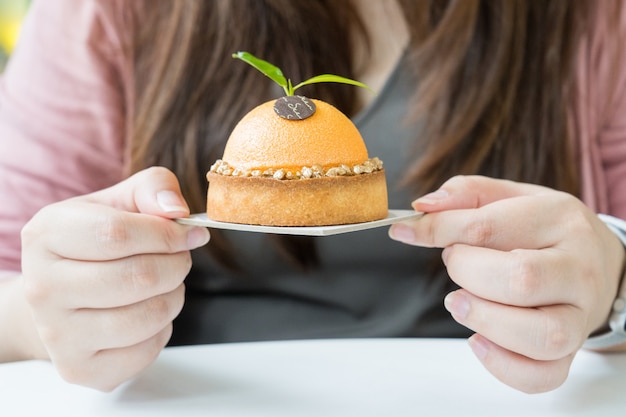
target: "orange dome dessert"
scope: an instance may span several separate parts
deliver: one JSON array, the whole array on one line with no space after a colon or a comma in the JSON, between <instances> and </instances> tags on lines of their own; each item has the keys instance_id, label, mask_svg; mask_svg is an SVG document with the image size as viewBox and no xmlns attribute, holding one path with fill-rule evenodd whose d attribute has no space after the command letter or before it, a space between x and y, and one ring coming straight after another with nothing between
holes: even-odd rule
<instances>
[{"instance_id":1,"label":"orange dome dessert","mask_svg":"<svg viewBox=\"0 0 626 417\"><path fill-rule=\"evenodd\" d=\"M313 99L316 109L313 115L303 120L293 121L278 117L273 110L275 100L268 101L249 112L234 129L224 150L223 159L240 168L249 170L273 168L281 168L295 172L308 165L336 166L341 164L354 165L361 163L368 158L367 150L361 135L350 120L330 104Z\"/></svg>"},{"instance_id":2,"label":"orange dome dessert","mask_svg":"<svg viewBox=\"0 0 626 417\"><path fill-rule=\"evenodd\" d=\"M291 100L284 98L263 103L244 116L231 133L221 159L214 163L208 173L207 215L213 220L236 223L278 226L314 226L359 223L385 218L388 213L386 180L381 161L377 158L370 159L364 142L359 132L349 118L327 102L291 95ZM289 119L277 109L282 99L297 116L304 105L313 111L304 118Z\"/></svg>"}]
</instances>

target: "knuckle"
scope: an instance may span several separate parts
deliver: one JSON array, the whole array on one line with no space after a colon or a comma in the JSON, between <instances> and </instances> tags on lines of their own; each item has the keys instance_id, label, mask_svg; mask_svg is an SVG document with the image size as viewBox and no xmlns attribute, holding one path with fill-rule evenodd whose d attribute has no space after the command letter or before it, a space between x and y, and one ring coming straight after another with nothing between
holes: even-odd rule
<instances>
[{"instance_id":1,"label":"knuckle","mask_svg":"<svg viewBox=\"0 0 626 417\"><path fill-rule=\"evenodd\" d=\"M490 244L493 240L495 231L490 219L479 217L478 218L471 220L464 228L462 232L468 243L476 246L485 247L490 246Z\"/></svg>"},{"instance_id":2,"label":"knuckle","mask_svg":"<svg viewBox=\"0 0 626 417\"><path fill-rule=\"evenodd\" d=\"M169 282L171 283L169 288L172 289L176 287L182 283L187 276L191 270L193 262L192 261L192 257L190 251L183 251L167 256L166 261L171 263L173 271L169 276L170 277Z\"/></svg>"},{"instance_id":3,"label":"knuckle","mask_svg":"<svg viewBox=\"0 0 626 417\"><path fill-rule=\"evenodd\" d=\"M46 222L42 218L48 217L53 218L58 217L53 214L47 214L52 210L52 206L46 206L40 209L22 228L20 234L21 239L23 248L32 243L40 241L41 239L43 227L45 227Z\"/></svg>"},{"instance_id":4,"label":"knuckle","mask_svg":"<svg viewBox=\"0 0 626 417\"><path fill-rule=\"evenodd\" d=\"M470 175L454 175L447 180L443 185L452 185L456 187L465 188L472 188L476 186L475 177Z\"/></svg>"},{"instance_id":5,"label":"knuckle","mask_svg":"<svg viewBox=\"0 0 626 417\"><path fill-rule=\"evenodd\" d=\"M186 288L184 284L181 284L177 289L176 294L176 298L174 302L173 301L173 305L172 309L175 311L175 315L177 315L181 312L184 305Z\"/></svg>"},{"instance_id":6,"label":"knuckle","mask_svg":"<svg viewBox=\"0 0 626 417\"><path fill-rule=\"evenodd\" d=\"M430 247L431 246L437 246L437 245L441 246L444 244L439 244L437 231L439 227L439 221L437 216L433 217L429 216L425 216L422 223L423 231L423 236L427 243L426 245Z\"/></svg>"},{"instance_id":7,"label":"knuckle","mask_svg":"<svg viewBox=\"0 0 626 417\"><path fill-rule=\"evenodd\" d=\"M156 177L165 178L173 176L173 173L168 168L161 166L152 166L145 169L140 173L148 177Z\"/></svg>"},{"instance_id":8,"label":"knuckle","mask_svg":"<svg viewBox=\"0 0 626 417\"><path fill-rule=\"evenodd\" d=\"M541 339L542 339L540 346L546 354L553 358L561 358L567 355L572 351L574 343L574 331L569 322L559 315L546 315L544 319L543 330Z\"/></svg>"},{"instance_id":9,"label":"knuckle","mask_svg":"<svg viewBox=\"0 0 626 417\"><path fill-rule=\"evenodd\" d=\"M167 322L171 320L171 310L172 310L170 301L168 295L163 295L154 297L147 301L144 311L147 320L152 322L163 323Z\"/></svg>"},{"instance_id":10,"label":"knuckle","mask_svg":"<svg viewBox=\"0 0 626 417\"><path fill-rule=\"evenodd\" d=\"M126 282L130 282L131 291L140 293L144 293L158 285L160 278L158 271L159 269L155 263L155 257L151 256L136 256L130 259L128 276L123 280Z\"/></svg>"},{"instance_id":11,"label":"knuckle","mask_svg":"<svg viewBox=\"0 0 626 417\"><path fill-rule=\"evenodd\" d=\"M514 267L513 275L514 279L511 281L512 289L511 287L512 296L517 299L529 301L530 302L538 293L542 285L541 272L541 266L537 262L530 258L522 256L518 256L517 261Z\"/></svg>"},{"instance_id":12,"label":"knuckle","mask_svg":"<svg viewBox=\"0 0 626 417\"><path fill-rule=\"evenodd\" d=\"M185 251L178 254L182 257L183 264L182 268L183 276L182 278L185 278L191 270L193 263L190 251Z\"/></svg>"},{"instance_id":13,"label":"knuckle","mask_svg":"<svg viewBox=\"0 0 626 417\"><path fill-rule=\"evenodd\" d=\"M570 195L565 193L559 193L555 205L560 208L559 215L560 226L563 232L568 234L577 236L578 238L595 239L596 234L594 225L597 223L596 215L587 208L581 201Z\"/></svg>"},{"instance_id":14,"label":"knuckle","mask_svg":"<svg viewBox=\"0 0 626 417\"><path fill-rule=\"evenodd\" d=\"M21 240L23 247L28 246L31 242L36 241L38 235L39 236L38 228L34 225L36 224L34 220L32 220L25 224L21 231Z\"/></svg>"},{"instance_id":15,"label":"knuckle","mask_svg":"<svg viewBox=\"0 0 626 417\"><path fill-rule=\"evenodd\" d=\"M177 287L185 279L192 267L192 259L189 251L185 251L169 255L139 255L129 258L126 269L122 274L122 281L128 284L128 290L141 294L153 294L157 291L169 291Z\"/></svg>"},{"instance_id":16,"label":"knuckle","mask_svg":"<svg viewBox=\"0 0 626 417\"><path fill-rule=\"evenodd\" d=\"M173 333L173 325L170 321L157 335L154 339L153 348L156 356L167 344L171 337Z\"/></svg>"},{"instance_id":17,"label":"knuckle","mask_svg":"<svg viewBox=\"0 0 626 417\"><path fill-rule=\"evenodd\" d=\"M48 288L43 284L41 280L36 280L32 278L27 278L23 280L23 288L24 296L27 302L32 306L38 306L44 304L48 300L50 296L50 292Z\"/></svg>"},{"instance_id":18,"label":"knuckle","mask_svg":"<svg viewBox=\"0 0 626 417\"><path fill-rule=\"evenodd\" d=\"M171 227L172 225L168 224L163 229L165 235L163 240L167 247L167 252L172 254L181 251L181 248L186 247L186 242L181 243L181 235L179 230L175 227Z\"/></svg>"},{"instance_id":19,"label":"knuckle","mask_svg":"<svg viewBox=\"0 0 626 417\"><path fill-rule=\"evenodd\" d=\"M480 175L455 175L448 180L445 185L457 189L465 190L470 192L474 192L478 190L483 186L482 184L484 181L484 177Z\"/></svg>"},{"instance_id":20,"label":"knuckle","mask_svg":"<svg viewBox=\"0 0 626 417\"><path fill-rule=\"evenodd\" d=\"M129 232L128 225L123 214L121 213L114 213L105 216L101 216L96 222L95 227L95 237L98 248L106 253L115 253L124 249L128 243L129 237Z\"/></svg>"},{"instance_id":21,"label":"knuckle","mask_svg":"<svg viewBox=\"0 0 626 417\"><path fill-rule=\"evenodd\" d=\"M593 227L589 221L587 215L583 212L579 210L571 210L564 213L562 219L564 225L566 229L578 234L579 236L584 235L593 235Z\"/></svg>"}]
</instances>

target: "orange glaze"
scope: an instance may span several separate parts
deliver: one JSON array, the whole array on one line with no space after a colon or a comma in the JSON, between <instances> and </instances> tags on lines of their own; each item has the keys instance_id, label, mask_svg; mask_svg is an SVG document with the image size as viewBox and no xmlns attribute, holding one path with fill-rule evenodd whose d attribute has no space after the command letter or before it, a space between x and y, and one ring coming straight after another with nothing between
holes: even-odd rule
<instances>
[{"instance_id":1,"label":"orange glaze","mask_svg":"<svg viewBox=\"0 0 626 417\"><path fill-rule=\"evenodd\" d=\"M367 149L359 132L350 119L333 106L323 101L312 99L317 108L315 114L305 120L287 120L280 117L273 110L275 100L271 100L258 106L252 110L237 124L228 141L222 159L231 166L251 171L272 168L281 168L296 171L302 168L317 165L327 168L345 164L350 166L360 164L368 159Z\"/></svg>"}]
</instances>

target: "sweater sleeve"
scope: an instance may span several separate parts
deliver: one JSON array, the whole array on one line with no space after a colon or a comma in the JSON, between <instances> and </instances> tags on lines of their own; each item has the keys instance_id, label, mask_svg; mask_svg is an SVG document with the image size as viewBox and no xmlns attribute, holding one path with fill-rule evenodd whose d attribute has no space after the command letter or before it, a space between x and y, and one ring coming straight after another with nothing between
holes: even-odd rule
<instances>
[{"instance_id":1,"label":"sweater sleeve","mask_svg":"<svg viewBox=\"0 0 626 417\"><path fill-rule=\"evenodd\" d=\"M124 86L130 70L124 71L122 48L114 39L112 26L106 21L97 0L39 0L33 2L23 27L19 43L0 81L0 272L0 278L8 275L7 271L19 271L21 254L20 232L25 223L43 206L74 196L84 194L112 185L122 179L124 169L125 113L126 94Z\"/></svg>"},{"instance_id":2,"label":"sweater sleeve","mask_svg":"<svg viewBox=\"0 0 626 417\"><path fill-rule=\"evenodd\" d=\"M619 29L619 33L611 33L606 36L613 41L612 55L617 59L617 66L613 65L612 79L615 80L607 93L609 100L604 113L607 117L602 122L600 138L601 153L607 184L608 202L607 213L626 220L626 4L621 7L621 15Z\"/></svg>"},{"instance_id":3,"label":"sweater sleeve","mask_svg":"<svg viewBox=\"0 0 626 417\"><path fill-rule=\"evenodd\" d=\"M597 12L590 31L583 41L579 58L579 66L576 78L578 99L573 109L572 127L576 130L579 140L579 158L582 186L582 199L592 208L598 212L626 219L626 48L626 6L620 6L620 13L616 13L613 7L617 2L596 2Z\"/></svg>"}]
</instances>

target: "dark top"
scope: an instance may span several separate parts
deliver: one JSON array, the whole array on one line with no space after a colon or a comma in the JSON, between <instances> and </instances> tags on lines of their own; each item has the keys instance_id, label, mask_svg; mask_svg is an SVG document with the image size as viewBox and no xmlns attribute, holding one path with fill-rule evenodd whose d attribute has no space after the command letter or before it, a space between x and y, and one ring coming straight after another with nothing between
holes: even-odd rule
<instances>
[{"instance_id":1,"label":"dark top","mask_svg":"<svg viewBox=\"0 0 626 417\"><path fill-rule=\"evenodd\" d=\"M194 265L187 281L186 304L175 325L171 344L187 344L289 339L355 337L465 337L471 332L453 321L443 307L443 297L452 288L450 280L441 267L440 250L414 247L393 241L388 236L388 227L315 239L320 260L318 267L305 272L283 259L266 235L243 232L227 232L228 238L237 249L237 255L245 269L237 275L218 267L201 249L193 253ZM389 206L393 209L410 209L410 203L415 197L405 188L399 187L399 180L408 162L409 149L418 131L416 126L403 122L407 100L414 85L404 71L405 66L402 58L381 92L370 106L353 119L364 137L370 157L377 156L383 160L389 189Z\"/></svg>"}]
</instances>

